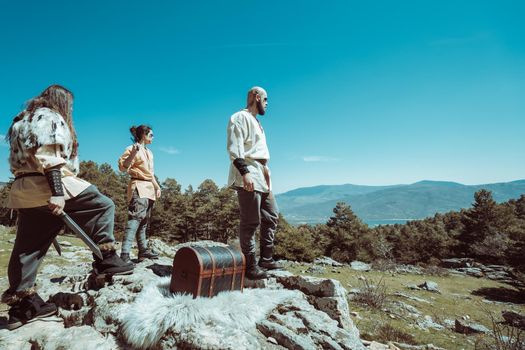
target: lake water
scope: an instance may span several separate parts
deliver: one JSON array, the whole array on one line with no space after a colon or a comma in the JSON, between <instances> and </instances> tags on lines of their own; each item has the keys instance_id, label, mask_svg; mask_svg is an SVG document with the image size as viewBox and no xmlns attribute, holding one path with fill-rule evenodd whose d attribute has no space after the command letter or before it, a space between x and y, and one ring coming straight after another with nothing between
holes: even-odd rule
<instances>
[{"instance_id":1,"label":"lake water","mask_svg":"<svg viewBox=\"0 0 525 350\"><path fill-rule=\"evenodd\" d=\"M375 220L365 221L366 223L369 227L373 227L381 225L389 225L400 224L404 224L408 221L413 220L415 219L390 219L388 220Z\"/></svg>"},{"instance_id":2,"label":"lake water","mask_svg":"<svg viewBox=\"0 0 525 350\"><path fill-rule=\"evenodd\" d=\"M408 221L414 220L416 219L387 219L385 220L373 220L363 221L370 227L375 227L381 225L385 225L404 224ZM284 217L288 220L288 222L294 225L305 224L315 225L315 224L320 223L324 223L328 220L328 216L326 219L308 220L299 220L292 218L288 218Z\"/></svg>"}]
</instances>

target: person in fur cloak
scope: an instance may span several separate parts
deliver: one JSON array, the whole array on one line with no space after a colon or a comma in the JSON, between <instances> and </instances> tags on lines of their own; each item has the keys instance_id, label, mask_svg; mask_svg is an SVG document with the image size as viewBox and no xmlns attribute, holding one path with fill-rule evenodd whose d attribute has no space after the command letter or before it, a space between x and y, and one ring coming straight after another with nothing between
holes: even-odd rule
<instances>
[{"instance_id":1,"label":"person in fur cloak","mask_svg":"<svg viewBox=\"0 0 525 350\"><path fill-rule=\"evenodd\" d=\"M38 319L55 314L57 310L55 304L44 302L34 289L37 271L48 249L63 226L63 221L58 217L64 210L85 231L101 250L103 259L94 256L93 271L98 274L132 274L133 265L125 262L116 254L113 234L115 206L111 199L101 194L95 186L77 177L79 169L77 137L73 125L72 114L73 94L60 85L51 85L38 96L29 101L26 108L15 117L6 137L10 147L9 161L11 170L15 178L9 194L8 207L18 210L18 221L16 237L8 267L9 289L2 294L2 301L10 306L7 328L11 330Z\"/></svg>"},{"instance_id":2,"label":"person in fur cloak","mask_svg":"<svg viewBox=\"0 0 525 350\"><path fill-rule=\"evenodd\" d=\"M158 258L159 254L148 248L146 236L146 233L153 205L156 199L160 198L161 194L161 189L154 176L153 153L147 146L153 142L153 130L148 125L141 125L137 127L133 125L130 130L134 144L127 147L118 161L119 169L124 172L127 172L131 176L127 191L128 211L128 219L122 246L121 257L124 261L129 262L131 246L134 239L136 236L139 253L138 251L138 257L140 261L147 258L152 259Z\"/></svg>"}]
</instances>

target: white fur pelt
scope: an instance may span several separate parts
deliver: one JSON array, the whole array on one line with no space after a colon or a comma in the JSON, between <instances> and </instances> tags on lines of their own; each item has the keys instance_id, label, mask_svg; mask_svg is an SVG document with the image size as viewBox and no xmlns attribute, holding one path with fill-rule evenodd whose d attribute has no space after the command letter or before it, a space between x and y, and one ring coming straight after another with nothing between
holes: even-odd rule
<instances>
[{"instance_id":1,"label":"white fur pelt","mask_svg":"<svg viewBox=\"0 0 525 350\"><path fill-rule=\"evenodd\" d=\"M274 308L285 300L300 297L297 291L261 289L246 289L242 291L224 292L212 298L201 298L193 299L191 295L171 294L169 290L170 277L165 277L145 287L126 311L122 319L122 329L124 337L128 343L139 349L146 349L156 345L168 331L178 342L187 343L199 348L210 349L224 349L228 348L243 349L254 349L259 347L254 334L256 323L264 319Z\"/></svg>"},{"instance_id":2,"label":"white fur pelt","mask_svg":"<svg viewBox=\"0 0 525 350\"><path fill-rule=\"evenodd\" d=\"M10 146L11 150L9 159L12 170L17 169L26 164L40 147L52 145L59 148L60 155L66 162L65 166L74 174L78 174L78 158L71 158L73 142L69 128L60 114L48 108L38 108L31 114L26 112L23 117L14 124L11 129L10 140Z\"/></svg>"}]
</instances>

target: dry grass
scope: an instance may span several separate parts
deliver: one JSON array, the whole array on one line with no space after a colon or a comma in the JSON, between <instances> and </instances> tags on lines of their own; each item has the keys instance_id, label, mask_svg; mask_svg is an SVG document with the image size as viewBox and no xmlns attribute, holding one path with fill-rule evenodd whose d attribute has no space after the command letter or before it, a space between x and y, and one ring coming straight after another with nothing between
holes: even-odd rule
<instances>
[{"instance_id":1,"label":"dry grass","mask_svg":"<svg viewBox=\"0 0 525 350\"><path fill-rule=\"evenodd\" d=\"M396 266L395 262L391 259L378 259L372 263L372 266L374 270L387 272L388 271L395 271Z\"/></svg>"},{"instance_id":2,"label":"dry grass","mask_svg":"<svg viewBox=\"0 0 525 350\"><path fill-rule=\"evenodd\" d=\"M384 307L388 297L388 290L384 281L382 277L376 282L367 278L361 278L361 286L359 289L359 293L357 293L353 300L353 301L366 306L377 309L381 309Z\"/></svg>"},{"instance_id":3,"label":"dry grass","mask_svg":"<svg viewBox=\"0 0 525 350\"><path fill-rule=\"evenodd\" d=\"M336 272L328 270L324 273L311 276L322 278L332 278L338 280L348 289L357 288L363 283L362 275L370 281L382 280L388 290L388 295L384 309L390 309L389 302L394 301L401 301L416 307L424 315L431 315L433 320L442 323L445 319L452 320L468 315L470 320L491 328L491 322L483 310L483 306L491 311L496 315L500 315L503 310L513 311L525 314L525 304L509 304L490 300L487 296L470 293L481 288L513 288L508 285L488 279L454 275L442 276L409 273L397 274L372 270L365 273L353 270L349 267L342 267ZM397 315L392 319L392 313L357 303L353 299L349 299L350 310L359 313L359 318L354 318L354 322L362 334L374 337L378 327L377 322L387 323L400 330L413 336L418 344L430 344L450 350L474 350L476 337L459 334L448 328L441 331L419 329L412 319ZM441 294L432 293L427 291L414 291L407 289L407 285L419 284L426 280L431 280L438 283ZM418 302L394 295L395 291L427 300L429 303ZM292 266L287 269L292 273L303 274L305 266Z\"/></svg>"},{"instance_id":4,"label":"dry grass","mask_svg":"<svg viewBox=\"0 0 525 350\"><path fill-rule=\"evenodd\" d=\"M430 276L434 276L445 277L449 275L449 270L438 266L433 265L429 265L429 266L423 268L423 273Z\"/></svg>"},{"instance_id":5,"label":"dry grass","mask_svg":"<svg viewBox=\"0 0 525 350\"><path fill-rule=\"evenodd\" d=\"M394 342L398 342L408 344L413 344L411 345L417 344L415 339L412 335L405 332L395 327L388 323L380 325L375 334L376 337L375 340L382 343Z\"/></svg>"},{"instance_id":6,"label":"dry grass","mask_svg":"<svg viewBox=\"0 0 525 350\"><path fill-rule=\"evenodd\" d=\"M492 323L492 332L487 335L479 337L476 341L475 346L475 350L525 350L525 331L519 328L504 324L501 322L497 321L493 313L488 310L485 310Z\"/></svg>"}]
</instances>

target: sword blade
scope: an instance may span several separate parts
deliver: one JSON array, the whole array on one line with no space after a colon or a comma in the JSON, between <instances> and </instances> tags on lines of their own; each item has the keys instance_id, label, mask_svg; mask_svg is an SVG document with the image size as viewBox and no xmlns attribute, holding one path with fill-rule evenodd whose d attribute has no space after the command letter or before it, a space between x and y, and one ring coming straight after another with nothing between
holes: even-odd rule
<instances>
[{"instance_id":1,"label":"sword blade","mask_svg":"<svg viewBox=\"0 0 525 350\"><path fill-rule=\"evenodd\" d=\"M55 238L52 243L54 247L59 255L60 257L61 255L61 247L59 243Z\"/></svg>"},{"instance_id":2,"label":"sword blade","mask_svg":"<svg viewBox=\"0 0 525 350\"><path fill-rule=\"evenodd\" d=\"M60 216L68 228L72 230L90 249L95 255L101 259L103 259L102 253L99 248L91 239L73 220L70 216L63 212Z\"/></svg>"}]
</instances>

